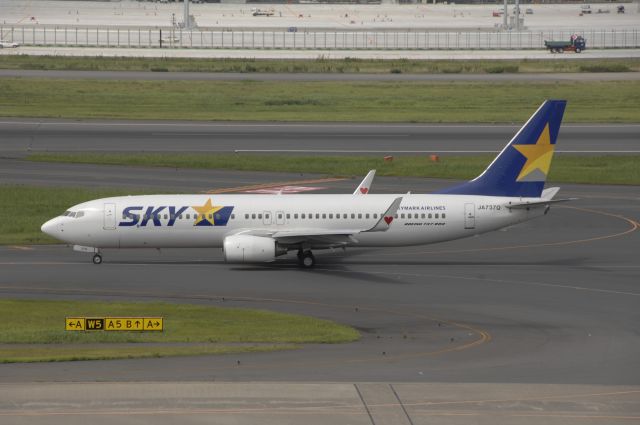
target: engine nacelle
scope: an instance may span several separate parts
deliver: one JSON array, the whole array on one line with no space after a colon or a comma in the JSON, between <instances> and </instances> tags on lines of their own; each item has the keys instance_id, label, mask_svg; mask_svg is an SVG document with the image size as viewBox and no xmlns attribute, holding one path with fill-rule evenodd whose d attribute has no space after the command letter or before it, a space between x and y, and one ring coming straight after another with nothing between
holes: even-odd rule
<instances>
[{"instance_id":1,"label":"engine nacelle","mask_svg":"<svg viewBox=\"0 0 640 425\"><path fill-rule=\"evenodd\" d=\"M235 235L224 238L223 245L224 258L226 262L244 263L259 262L270 262L274 261L276 256L286 254L286 249L280 248L275 240L269 237L265 237L249 235Z\"/></svg>"}]
</instances>

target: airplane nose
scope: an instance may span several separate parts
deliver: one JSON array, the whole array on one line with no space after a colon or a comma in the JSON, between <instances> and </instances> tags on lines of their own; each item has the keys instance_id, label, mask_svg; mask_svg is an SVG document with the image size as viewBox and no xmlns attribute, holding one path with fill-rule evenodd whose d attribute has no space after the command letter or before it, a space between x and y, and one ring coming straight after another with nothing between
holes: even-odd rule
<instances>
[{"instance_id":1,"label":"airplane nose","mask_svg":"<svg viewBox=\"0 0 640 425\"><path fill-rule=\"evenodd\" d=\"M50 236L55 236L56 224L56 219L54 218L44 223L41 227L41 231L46 234Z\"/></svg>"}]
</instances>

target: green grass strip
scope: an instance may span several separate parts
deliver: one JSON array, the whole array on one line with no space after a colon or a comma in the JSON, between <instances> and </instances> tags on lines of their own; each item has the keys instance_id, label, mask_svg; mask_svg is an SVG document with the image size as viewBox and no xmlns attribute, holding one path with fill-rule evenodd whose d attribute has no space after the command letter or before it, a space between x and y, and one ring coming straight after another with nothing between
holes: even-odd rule
<instances>
[{"instance_id":1,"label":"green grass strip","mask_svg":"<svg viewBox=\"0 0 640 425\"><path fill-rule=\"evenodd\" d=\"M640 81L484 82L330 82L224 81L135 81L0 78L0 116L17 117L206 120L341 122L452 122L463 123L524 122L545 99L556 98L569 100L564 122L640 123Z\"/></svg>"},{"instance_id":2,"label":"green grass strip","mask_svg":"<svg viewBox=\"0 0 640 425\"><path fill-rule=\"evenodd\" d=\"M385 60L348 58L344 59L329 59L322 57L315 59L238 59L216 58L167 58L95 57L36 56L20 55L1 55L0 60L0 69L56 70L123 71L186 72L207 72L284 73L288 72L303 73L504 73L521 72L525 73L564 72L619 72L640 71L640 60L635 58L623 59L591 59L561 60L553 58L537 60L412 60L405 59Z\"/></svg>"},{"instance_id":3,"label":"green grass strip","mask_svg":"<svg viewBox=\"0 0 640 425\"><path fill-rule=\"evenodd\" d=\"M241 308L228 308L183 304L153 303L130 303L87 301L16 300L0 300L0 362L15 361L34 361L70 359L141 357L172 355L203 354L254 351L268 351L293 348L296 344L313 343L342 343L357 340L360 335L355 329L329 321L305 316ZM64 331L65 317L129 317L164 316L164 332L110 332L102 331L88 332Z\"/></svg>"}]
</instances>

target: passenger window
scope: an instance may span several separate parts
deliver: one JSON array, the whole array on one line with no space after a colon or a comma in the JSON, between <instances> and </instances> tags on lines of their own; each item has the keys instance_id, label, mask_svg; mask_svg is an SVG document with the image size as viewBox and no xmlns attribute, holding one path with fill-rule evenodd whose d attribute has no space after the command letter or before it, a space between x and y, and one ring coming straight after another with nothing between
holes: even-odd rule
<instances>
[{"instance_id":1,"label":"passenger window","mask_svg":"<svg viewBox=\"0 0 640 425\"><path fill-rule=\"evenodd\" d=\"M333 218L333 214L329 214L329 219L332 219Z\"/></svg>"},{"instance_id":2,"label":"passenger window","mask_svg":"<svg viewBox=\"0 0 640 425\"><path fill-rule=\"evenodd\" d=\"M298 215L296 212L294 215L294 219L298 219Z\"/></svg>"},{"instance_id":3,"label":"passenger window","mask_svg":"<svg viewBox=\"0 0 640 425\"><path fill-rule=\"evenodd\" d=\"M183 217L181 213L179 216L179 219L183 219Z\"/></svg>"},{"instance_id":4,"label":"passenger window","mask_svg":"<svg viewBox=\"0 0 640 425\"><path fill-rule=\"evenodd\" d=\"M435 215L436 220L437 219L439 218L439 214L437 212Z\"/></svg>"},{"instance_id":5,"label":"passenger window","mask_svg":"<svg viewBox=\"0 0 640 425\"><path fill-rule=\"evenodd\" d=\"M360 213L358 213L358 219L362 219L362 214Z\"/></svg>"},{"instance_id":6,"label":"passenger window","mask_svg":"<svg viewBox=\"0 0 640 425\"><path fill-rule=\"evenodd\" d=\"M401 215L401 219L404 219L405 218L405 214L403 212Z\"/></svg>"},{"instance_id":7,"label":"passenger window","mask_svg":"<svg viewBox=\"0 0 640 425\"><path fill-rule=\"evenodd\" d=\"M442 219L446 218L445 217L445 213L442 214Z\"/></svg>"},{"instance_id":8,"label":"passenger window","mask_svg":"<svg viewBox=\"0 0 640 425\"><path fill-rule=\"evenodd\" d=\"M425 218L425 214L423 212L421 215L422 220L423 219Z\"/></svg>"},{"instance_id":9,"label":"passenger window","mask_svg":"<svg viewBox=\"0 0 640 425\"><path fill-rule=\"evenodd\" d=\"M301 215L301 219L305 219L306 218L304 213L302 214Z\"/></svg>"},{"instance_id":10,"label":"passenger window","mask_svg":"<svg viewBox=\"0 0 640 425\"><path fill-rule=\"evenodd\" d=\"M249 219L249 214L245 214L245 219Z\"/></svg>"},{"instance_id":11,"label":"passenger window","mask_svg":"<svg viewBox=\"0 0 640 425\"><path fill-rule=\"evenodd\" d=\"M265 214L265 218L268 219L269 219L269 214Z\"/></svg>"},{"instance_id":12,"label":"passenger window","mask_svg":"<svg viewBox=\"0 0 640 425\"><path fill-rule=\"evenodd\" d=\"M283 215L282 214L278 214L277 218L280 219L284 218L283 217Z\"/></svg>"},{"instance_id":13,"label":"passenger window","mask_svg":"<svg viewBox=\"0 0 640 425\"><path fill-rule=\"evenodd\" d=\"M429 220L430 219L432 218L432 214L430 212L428 215Z\"/></svg>"},{"instance_id":14,"label":"passenger window","mask_svg":"<svg viewBox=\"0 0 640 425\"><path fill-rule=\"evenodd\" d=\"M374 213L373 216L374 219L377 219L378 218L377 213Z\"/></svg>"},{"instance_id":15,"label":"passenger window","mask_svg":"<svg viewBox=\"0 0 640 425\"><path fill-rule=\"evenodd\" d=\"M323 213L322 216L323 219L326 219L326 213Z\"/></svg>"},{"instance_id":16,"label":"passenger window","mask_svg":"<svg viewBox=\"0 0 640 425\"><path fill-rule=\"evenodd\" d=\"M290 215L288 212L286 215L287 220L288 219L290 219Z\"/></svg>"},{"instance_id":17,"label":"passenger window","mask_svg":"<svg viewBox=\"0 0 640 425\"><path fill-rule=\"evenodd\" d=\"M216 213L215 216L215 220L220 220L221 218L221 216L220 215Z\"/></svg>"},{"instance_id":18,"label":"passenger window","mask_svg":"<svg viewBox=\"0 0 640 425\"><path fill-rule=\"evenodd\" d=\"M320 214L318 213L316 213L315 216L316 219L319 219L320 218Z\"/></svg>"},{"instance_id":19,"label":"passenger window","mask_svg":"<svg viewBox=\"0 0 640 425\"><path fill-rule=\"evenodd\" d=\"M232 220L235 219L235 215L233 214L232 213L230 217Z\"/></svg>"},{"instance_id":20,"label":"passenger window","mask_svg":"<svg viewBox=\"0 0 640 425\"><path fill-rule=\"evenodd\" d=\"M367 214L366 212L365 217L367 219L371 218L368 216L370 216L368 212Z\"/></svg>"},{"instance_id":21,"label":"passenger window","mask_svg":"<svg viewBox=\"0 0 640 425\"><path fill-rule=\"evenodd\" d=\"M262 214L258 214L258 219L262 219Z\"/></svg>"},{"instance_id":22,"label":"passenger window","mask_svg":"<svg viewBox=\"0 0 640 425\"><path fill-rule=\"evenodd\" d=\"M256 219L256 215L257 214L253 213L252 212L251 217L254 221Z\"/></svg>"}]
</instances>

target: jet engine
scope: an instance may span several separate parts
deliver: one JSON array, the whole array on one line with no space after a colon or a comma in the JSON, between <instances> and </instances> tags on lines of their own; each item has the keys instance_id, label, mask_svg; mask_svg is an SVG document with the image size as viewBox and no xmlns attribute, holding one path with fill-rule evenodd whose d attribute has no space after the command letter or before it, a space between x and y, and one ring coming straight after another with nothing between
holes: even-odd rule
<instances>
[{"instance_id":1,"label":"jet engine","mask_svg":"<svg viewBox=\"0 0 640 425\"><path fill-rule=\"evenodd\" d=\"M226 237L223 243L224 258L226 262L244 263L259 262L270 262L274 261L276 256L283 255L287 253L286 249L279 246L277 242L273 238L267 237L240 234Z\"/></svg>"}]
</instances>

